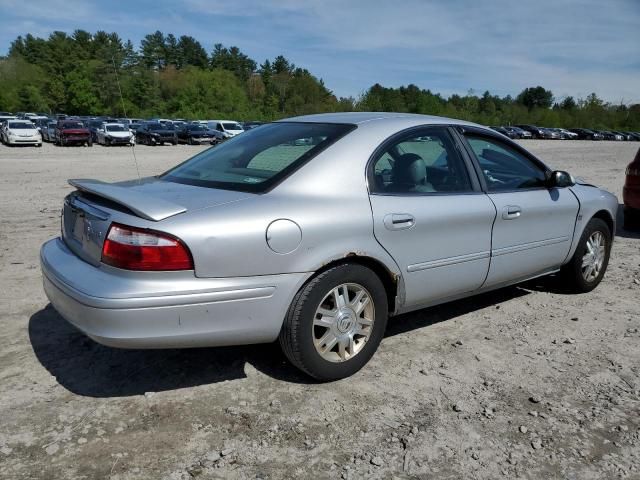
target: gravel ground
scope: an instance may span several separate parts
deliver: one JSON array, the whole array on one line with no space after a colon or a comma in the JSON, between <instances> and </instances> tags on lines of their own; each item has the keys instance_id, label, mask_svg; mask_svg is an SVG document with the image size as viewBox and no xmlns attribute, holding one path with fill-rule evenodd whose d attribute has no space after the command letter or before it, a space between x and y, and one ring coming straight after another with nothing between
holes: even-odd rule
<instances>
[{"instance_id":1,"label":"gravel ground","mask_svg":"<svg viewBox=\"0 0 640 480\"><path fill-rule=\"evenodd\" d=\"M125 351L100 346L68 326L49 305L42 290L37 253L42 242L58 234L61 199L71 190L65 179L84 177L112 180L136 177L131 148L44 147L40 149L0 147L0 419L0 478L42 479L337 478L494 478L569 479L640 478L640 234L618 229L609 269L601 285L592 293L578 296L562 294L553 281L537 281L395 318L373 361L354 377L331 384L314 384L287 363L276 345L193 350ZM566 169L621 196L625 168L640 144L623 142L524 141L525 146L556 168ZM135 147L141 175L157 174L203 147Z\"/></svg>"}]
</instances>

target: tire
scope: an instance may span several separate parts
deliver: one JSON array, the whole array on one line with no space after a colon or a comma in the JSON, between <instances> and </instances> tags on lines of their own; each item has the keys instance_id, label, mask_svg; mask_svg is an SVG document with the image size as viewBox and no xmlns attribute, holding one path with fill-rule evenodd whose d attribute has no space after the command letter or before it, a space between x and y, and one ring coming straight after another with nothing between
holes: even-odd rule
<instances>
[{"instance_id":1,"label":"tire","mask_svg":"<svg viewBox=\"0 0 640 480\"><path fill-rule=\"evenodd\" d=\"M36 144L36 147L41 148L42 147L42 143L38 143L40 144Z\"/></svg>"},{"instance_id":2,"label":"tire","mask_svg":"<svg viewBox=\"0 0 640 480\"><path fill-rule=\"evenodd\" d=\"M592 218L588 223L583 232L580 239L575 252L569 263L562 267L560 275L563 281L563 285L567 287L570 292L577 293L583 293L590 292L599 285L606 271L609 260L612 242L612 234L607 224L602 220L598 218ZM597 270L596 275L586 279L585 270L589 267L582 267L589 249L587 244L597 233L601 233L604 244L604 251L599 254L602 262Z\"/></svg>"},{"instance_id":3,"label":"tire","mask_svg":"<svg viewBox=\"0 0 640 480\"><path fill-rule=\"evenodd\" d=\"M640 228L640 210L629 208L631 207L624 207L624 213L623 228L626 230L635 230Z\"/></svg>"},{"instance_id":4,"label":"tire","mask_svg":"<svg viewBox=\"0 0 640 480\"><path fill-rule=\"evenodd\" d=\"M190 145L194 145L193 137L189 137L188 140L188 144Z\"/></svg>"},{"instance_id":5,"label":"tire","mask_svg":"<svg viewBox=\"0 0 640 480\"><path fill-rule=\"evenodd\" d=\"M87 143L87 147L92 147L93 145L93 143L90 139Z\"/></svg>"},{"instance_id":6,"label":"tire","mask_svg":"<svg viewBox=\"0 0 640 480\"><path fill-rule=\"evenodd\" d=\"M388 315L387 295L384 287L378 276L368 268L355 264L342 264L329 269L312 278L295 296L287 313L279 338L282 350L292 364L316 380L325 381L337 380L352 375L361 369L372 357L379 345L385 333ZM358 287L363 292L363 298L368 294L369 302L365 304L355 304L364 308L360 313L343 306L345 313L336 320L337 316L326 317L337 321L329 322L330 327L317 325L318 309L327 302L333 302L333 309L337 308L337 302L346 297L355 302ZM346 341L342 350L337 342L322 356L314 342L328 334L332 340L340 338ZM367 314L374 322L369 326L359 323L366 321ZM333 294L334 289L343 293L336 298ZM357 343L347 343L349 337L355 338ZM368 339L355 330L368 334ZM349 287L348 294L344 289L345 285ZM328 345L320 343L320 347ZM348 354L352 358L345 358Z\"/></svg>"}]
</instances>

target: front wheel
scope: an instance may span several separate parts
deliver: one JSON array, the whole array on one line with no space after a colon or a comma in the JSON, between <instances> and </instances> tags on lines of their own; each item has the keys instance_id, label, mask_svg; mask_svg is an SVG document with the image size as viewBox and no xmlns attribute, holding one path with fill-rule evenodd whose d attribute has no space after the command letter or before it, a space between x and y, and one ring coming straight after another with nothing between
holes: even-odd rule
<instances>
[{"instance_id":1,"label":"front wheel","mask_svg":"<svg viewBox=\"0 0 640 480\"><path fill-rule=\"evenodd\" d=\"M572 258L569 263L562 267L561 275L570 291L577 293L586 293L596 288L601 281L607 268L610 255L612 234L607 224L599 218L592 218L585 228Z\"/></svg>"},{"instance_id":2,"label":"front wheel","mask_svg":"<svg viewBox=\"0 0 640 480\"><path fill-rule=\"evenodd\" d=\"M362 368L374 354L384 335L387 323L388 309L386 291L379 277L368 268L355 264L339 265L317 275L297 293L288 311L279 339L283 351L292 364L317 380L330 381L348 377Z\"/></svg>"}]
</instances>

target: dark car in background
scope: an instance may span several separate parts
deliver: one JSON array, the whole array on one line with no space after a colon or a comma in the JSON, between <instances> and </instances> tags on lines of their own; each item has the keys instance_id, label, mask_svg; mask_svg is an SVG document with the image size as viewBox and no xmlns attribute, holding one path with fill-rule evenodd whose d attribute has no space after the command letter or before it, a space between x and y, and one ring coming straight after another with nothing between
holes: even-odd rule
<instances>
[{"instance_id":1,"label":"dark car in background","mask_svg":"<svg viewBox=\"0 0 640 480\"><path fill-rule=\"evenodd\" d=\"M551 138L551 134L546 129L532 125L520 124L515 126L532 134L532 138L539 139L546 139Z\"/></svg>"},{"instance_id":2,"label":"dark car in background","mask_svg":"<svg viewBox=\"0 0 640 480\"><path fill-rule=\"evenodd\" d=\"M97 144L97 132L101 127L105 121L106 120L100 119L93 119L86 122L85 123L86 127L90 130L92 142L96 142Z\"/></svg>"},{"instance_id":3,"label":"dark car in background","mask_svg":"<svg viewBox=\"0 0 640 480\"><path fill-rule=\"evenodd\" d=\"M50 142L56 142L56 133L57 122L53 121L49 121L46 126L41 129L41 133L43 141Z\"/></svg>"},{"instance_id":4,"label":"dark car in background","mask_svg":"<svg viewBox=\"0 0 640 480\"><path fill-rule=\"evenodd\" d=\"M213 144L218 143L222 140L222 136L219 132L212 130L201 124L186 124L177 129L176 133L178 141L178 143L183 143L193 145L206 143Z\"/></svg>"},{"instance_id":5,"label":"dark car in background","mask_svg":"<svg viewBox=\"0 0 640 480\"><path fill-rule=\"evenodd\" d=\"M80 120L63 120L58 122L55 132L55 141L56 145L64 146L71 145L86 145L90 147L93 145L93 141L91 137L91 133Z\"/></svg>"},{"instance_id":6,"label":"dark car in background","mask_svg":"<svg viewBox=\"0 0 640 480\"><path fill-rule=\"evenodd\" d=\"M162 145L165 143L169 143L177 146L178 140L175 129L169 124L163 124L159 122L147 122L137 129L136 134L136 143L144 145Z\"/></svg>"},{"instance_id":7,"label":"dark car in background","mask_svg":"<svg viewBox=\"0 0 640 480\"><path fill-rule=\"evenodd\" d=\"M579 140L603 140L603 136L599 133L595 131L589 129L581 128L572 128L574 129L569 129L569 131L577 134Z\"/></svg>"}]
</instances>

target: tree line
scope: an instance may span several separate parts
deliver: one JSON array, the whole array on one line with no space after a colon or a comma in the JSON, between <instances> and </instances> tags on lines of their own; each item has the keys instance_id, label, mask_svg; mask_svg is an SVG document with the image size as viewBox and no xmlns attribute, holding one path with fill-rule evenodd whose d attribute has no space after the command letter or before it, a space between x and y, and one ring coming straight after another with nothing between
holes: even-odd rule
<instances>
[{"instance_id":1,"label":"tree line","mask_svg":"<svg viewBox=\"0 0 640 480\"><path fill-rule=\"evenodd\" d=\"M527 88L515 97L499 97L487 91L482 94L470 91L465 95L452 95L448 98L412 84L394 89L374 84L358 97L336 97L323 81L304 68L295 65L282 55L259 64L236 47L216 44L209 53L196 38L185 35L178 37L157 31L144 37L137 49L130 40L124 41L117 33L76 31L71 34L57 31L45 39L28 34L14 39L6 57L0 57L0 110L14 111L61 112L73 115L107 115L137 117L162 117L200 119L225 117L242 120L272 120L289 116L336 111L393 111L448 116L490 125L529 123L546 126L633 130L640 130L640 105L610 104L593 93L582 100L569 97L555 99L551 91L540 86Z\"/></svg>"}]
</instances>

